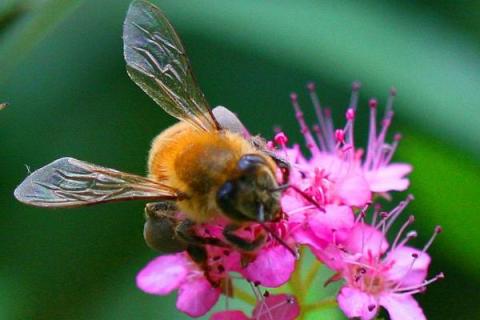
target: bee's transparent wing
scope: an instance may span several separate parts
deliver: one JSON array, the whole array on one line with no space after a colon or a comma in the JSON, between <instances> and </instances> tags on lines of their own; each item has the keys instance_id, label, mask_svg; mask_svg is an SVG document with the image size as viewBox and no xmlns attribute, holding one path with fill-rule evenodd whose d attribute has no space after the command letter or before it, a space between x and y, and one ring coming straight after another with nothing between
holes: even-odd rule
<instances>
[{"instance_id":1,"label":"bee's transparent wing","mask_svg":"<svg viewBox=\"0 0 480 320\"><path fill-rule=\"evenodd\" d=\"M198 128L208 131L221 129L213 116L204 95L196 83L184 48L177 34L165 16L158 8L147 1L135 0L130 5L124 24L123 34L124 48L124 55L127 65L127 71L132 80L169 114L181 120L187 121Z\"/></svg>"},{"instance_id":2,"label":"bee's transparent wing","mask_svg":"<svg viewBox=\"0 0 480 320\"><path fill-rule=\"evenodd\" d=\"M14 195L20 201L27 204L40 207L75 207L115 201L130 200L156 200L177 199L179 194L176 190L160 183L138 176L99 166L71 158L66 157L57 160L37 170L31 174L16 188Z\"/></svg>"},{"instance_id":3,"label":"bee's transparent wing","mask_svg":"<svg viewBox=\"0 0 480 320\"><path fill-rule=\"evenodd\" d=\"M250 139L251 135L243 124L235 114L225 107L221 106L216 106L212 111L213 114L216 120L222 128L227 130L238 134L242 136L246 139Z\"/></svg>"}]
</instances>

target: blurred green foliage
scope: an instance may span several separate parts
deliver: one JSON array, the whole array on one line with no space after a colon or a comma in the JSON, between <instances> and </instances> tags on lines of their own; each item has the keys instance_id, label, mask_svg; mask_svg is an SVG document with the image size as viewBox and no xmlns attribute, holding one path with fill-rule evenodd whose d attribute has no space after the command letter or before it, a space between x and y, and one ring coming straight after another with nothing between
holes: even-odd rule
<instances>
[{"instance_id":1,"label":"blurred green foliage","mask_svg":"<svg viewBox=\"0 0 480 320\"><path fill-rule=\"evenodd\" d=\"M480 282L480 233L476 230L480 224L478 198L480 187L479 153L480 49L480 4L475 1L446 2L344 1L188 1L158 0L157 4L167 13L186 45L197 77L212 105L223 104L234 110L252 131L269 136L274 125L280 125L295 140L301 139L287 97L291 90L302 91L306 80L317 80L321 100L335 107L337 124L342 123L342 116L349 99L349 83L356 78L364 82L359 120L365 120L367 98L376 95L384 102L389 87L394 84L399 90L395 128L406 136L395 159L413 163L412 189L416 199L409 211L416 214L420 246L427 240L434 226L440 223L445 229L430 251L433 257L432 272L445 271L447 279L430 287L419 299L429 319L477 319L480 315L475 295ZM0 101L8 101L11 105L0 113L0 146L2 151L0 197L1 209L0 260L0 319L184 319L175 309L175 296L155 297L146 295L135 288L136 272L155 255L142 243L143 203L125 203L72 210L49 211L23 206L13 200L13 188L27 175L27 168L35 169L59 157L67 155L142 175L150 141L159 131L174 122L129 80L124 69L121 37L122 23L129 0L82 1L24 0L2 0L0 6ZM357 125L365 138L366 122ZM323 316L327 319L343 318L336 313ZM302 100L305 110L308 102L304 93ZM313 111L305 111L313 122Z\"/></svg>"}]
</instances>

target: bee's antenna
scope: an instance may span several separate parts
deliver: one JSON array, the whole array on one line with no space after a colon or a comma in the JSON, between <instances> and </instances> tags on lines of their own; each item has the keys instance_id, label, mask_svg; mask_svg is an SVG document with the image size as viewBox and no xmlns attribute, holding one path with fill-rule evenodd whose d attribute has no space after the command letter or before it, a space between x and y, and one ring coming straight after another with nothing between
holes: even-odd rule
<instances>
[{"instance_id":1,"label":"bee's antenna","mask_svg":"<svg viewBox=\"0 0 480 320\"><path fill-rule=\"evenodd\" d=\"M279 187L268 189L268 191L273 193L274 192L279 192L283 191L287 189L292 186L288 183L285 184L277 186Z\"/></svg>"},{"instance_id":2,"label":"bee's antenna","mask_svg":"<svg viewBox=\"0 0 480 320\"><path fill-rule=\"evenodd\" d=\"M292 248L282 239L267 226L264 223L260 222L260 224L264 229L264 230L272 236L277 242L283 246L298 260L300 257L298 251Z\"/></svg>"},{"instance_id":3,"label":"bee's antenna","mask_svg":"<svg viewBox=\"0 0 480 320\"><path fill-rule=\"evenodd\" d=\"M297 186L287 183L271 189L268 189L269 192L280 192L285 190L289 188L291 188L316 207L321 211L325 212L324 208L314 199L303 191Z\"/></svg>"}]
</instances>

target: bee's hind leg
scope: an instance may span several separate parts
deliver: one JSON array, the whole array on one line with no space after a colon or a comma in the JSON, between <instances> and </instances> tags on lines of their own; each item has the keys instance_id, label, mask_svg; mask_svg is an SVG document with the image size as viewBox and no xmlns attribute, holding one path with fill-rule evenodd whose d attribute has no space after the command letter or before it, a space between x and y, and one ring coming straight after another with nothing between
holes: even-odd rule
<instances>
[{"instance_id":1,"label":"bee's hind leg","mask_svg":"<svg viewBox=\"0 0 480 320\"><path fill-rule=\"evenodd\" d=\"M181 239L177 238L176 229L178 224L178 220L176 216L177 208L174 201L161 201L163 202L147 203L145 207L145 217L146 221L144 225L144 237L148 246L155 250L165 253L171 253L180 252L186 250L187 244Z\"/></svg>"}]
</instances>

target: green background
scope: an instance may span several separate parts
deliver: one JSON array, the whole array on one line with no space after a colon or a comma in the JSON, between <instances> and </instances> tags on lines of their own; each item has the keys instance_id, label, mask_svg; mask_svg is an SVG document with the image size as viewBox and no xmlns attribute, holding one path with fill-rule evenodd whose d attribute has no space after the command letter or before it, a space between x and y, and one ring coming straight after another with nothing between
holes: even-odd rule
<instances>
[{"instance_id":1,"label":"green background","mask_svg":"<svg viewBox=\"0 0 480 320\"><path fill-rule=\"evenodd\" d=\"M164 10L181 36L190 56L197 79L212 105L224 105L235 111L251 130L269 137L275 125L281 125L293 140L301 141L287 95L292 91L298 91L308 119L314 121L303 85L309 80L317 81L321 101L334 107L337 125L341 123L353 79L363 82L357 141L366 141L367 98L375 95L384 104L390 85L398 88L394 129L405 135L395 159L414 164L411 191L417 198L407 211L416 214L419 247L427 240L436 223L445 228L429 252L434 257L430 275L444 270L446 279L429 287L426 294L418 297L429 319L480 319L478 292L480 284L480 225L478 198L480 187L479 152L480 93L480 3L476 1L381 1L162 1L156 3ZM148 296L135 288L134 275L155 255L143 243L143 202L123 203L71 210L51 211L27 207L13 200L13 189L27 174L26 165L33 170L62 156L70 156L137 174L145 174L146 154L151 140L159 131L174 122L127 78L122 57L122 23L129 2L124 0L36 0L1 0L0 5L0 101L8 101L11 105L0 113L0 205L0 319L184 319L175 309L175 296L163 297ZM323 316L327 319L343 317L334 311Z\"/></svg>"}]
</instances>

